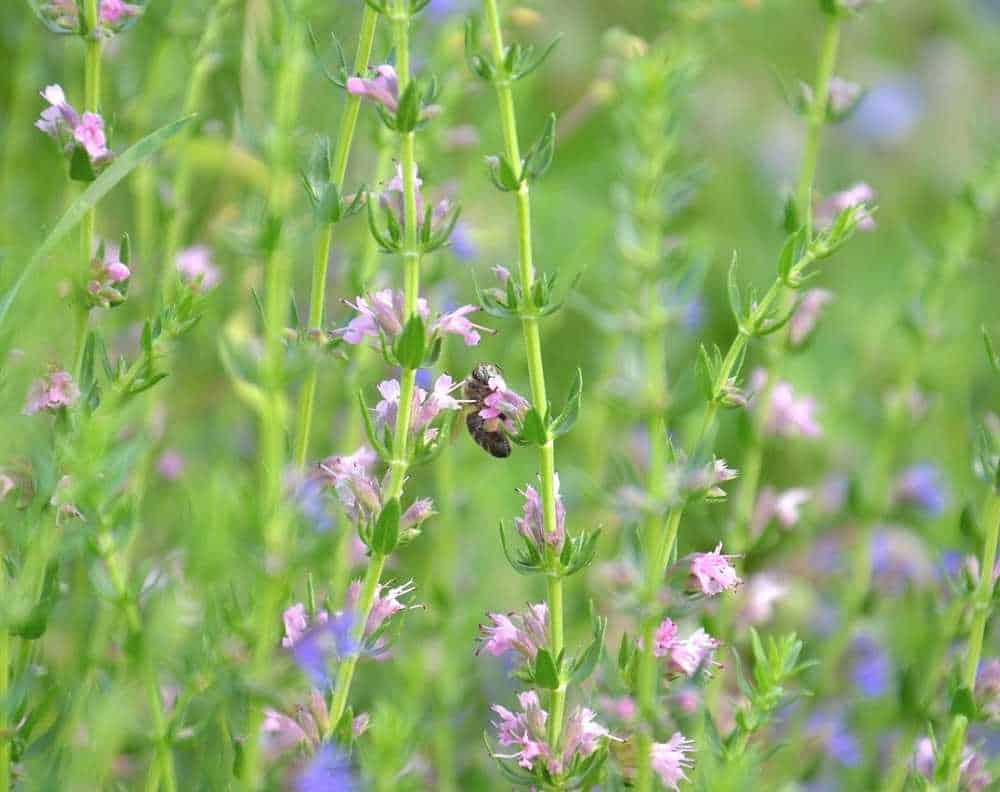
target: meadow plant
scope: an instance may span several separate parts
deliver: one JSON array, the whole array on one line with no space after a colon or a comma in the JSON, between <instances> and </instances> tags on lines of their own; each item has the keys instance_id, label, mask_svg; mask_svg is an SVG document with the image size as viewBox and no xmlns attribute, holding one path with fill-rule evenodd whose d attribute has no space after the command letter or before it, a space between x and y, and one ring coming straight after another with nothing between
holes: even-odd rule
<instances>
[{"instance_id":1,"label":"meadow plant","mask_svg":"<svg viewBox=\"0 0 1000 792\"><path fill-rule=\"evenodd\" d=\"M1000 577L1000 376L992 263L1000 162L988 140L997 122L990 81L1000 22L989 2L903 12L873 0L572 4L447 0L125 2L121 0L33 0L4 10L0 191L0 791L121 789L474 790L990 789L996 784L1000 670L995 613Z\"/></svg>"}]
</instances>

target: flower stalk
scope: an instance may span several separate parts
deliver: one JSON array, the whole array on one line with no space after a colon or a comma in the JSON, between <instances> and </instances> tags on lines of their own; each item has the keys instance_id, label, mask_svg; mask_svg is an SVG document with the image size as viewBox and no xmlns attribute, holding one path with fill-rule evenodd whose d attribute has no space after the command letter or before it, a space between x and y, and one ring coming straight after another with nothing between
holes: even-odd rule
<instances>
[{"instance_id":1,"label":"flower stalk","mask_svg":"<svg viewBox=\"0 0 1000 792\"><path fill-rule=\"evenodd\" d=\"M318 229L314 245L314 256L312 270L308 329L321 329L324 321L327 272L334 229L334 223L325 223ZM294 449L294 460L297 467L304 468L308 455L319 369L318 360L313 360L310 364L299 396ZM330 177L335 185L342 189L344 182L362 97L348 92L340 124L336 146L332 160ZM365 4L361 24L361 31L353 67L354 74L362 74L367 70L371 56L379 14L371 7Z\"/></svg>"},{"instance_id":2,"label":"flower stalk","mask_svg":"<svg viewBox=\"0 0 1000 792\"><path fill-rule=\"evenodd\" d=\"M402 175L404 236L401 250L404 272L404 322L418 315L421 251L417 235L418 229L415 135L413 129L399 132L400 159ZM416 381L416 369L404 366L401 373L399 403L394 430L388 482L383 502L388 504L401 496L409 464L408 444L412 415L413 398ZM411 17L408 0L398 0L391 7L390 19L397 61L396 71L398 76L400 96L411 82L409 37ZM368 564L354 615L353 638L356 645L360 645L388 555L374 549ZM351 685L360 655L356 652L343 659L338 668L330 714L330 734L342 718L347 706Z\"/></svg>"},{"instance_id":3,"label":"flower stalk","mask_svg":"<svg viewBox=\"0 0 1000 792\"><path fill-rule=\"evenodd\" d=\"M548 405L538 317L534 300L535 272L533 260L530 190L528 180L523 179L515 193L518 231L518 276L525 303L522 307L521 320L533 406L543 415ZM559 529L557 524L554 439L546 429L546 436L539 446L540 488L544 529L547 534L553 534ZM499 74L494 80L507 159L518 167L522 161L510 75ZM547 582L552 657L558 657L564 648L563 581L561 577L549 576ZM548 727L548 743L554 750L558 749L565 709L567 683L560 679L560 685L552 691ZM498 65L504 63L505 51L499 13L496 0L484 0L483 7L489 33L494 61Z\"/></svg>"}]
</instances>

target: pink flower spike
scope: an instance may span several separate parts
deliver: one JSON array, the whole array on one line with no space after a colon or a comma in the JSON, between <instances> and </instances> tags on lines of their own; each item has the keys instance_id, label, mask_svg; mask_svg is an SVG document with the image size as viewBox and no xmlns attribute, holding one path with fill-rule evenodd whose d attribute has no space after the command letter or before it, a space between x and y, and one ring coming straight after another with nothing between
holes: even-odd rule
<instances>
[{"instance_id":1,"label":"pink flower spike","mask_svg":"<svg viewBox=\"0 0 1000 792\"><path fill-rule=\"evenodd\" d=\"M653 652L655 657L665 657L676 642L678 629L675 623L669 618L665 618L658 627L654 635Z\"/></svg>"},{"instance_id":2,"label":"pink flower spike","mask_svg":"<svg viewBox=\"0 0 1000 792\"><path fill-rule=\"evenodd\" d=\"M686 755L694 750L694 743L676 731L667 743L652 743L652 765L664 786L675 791L679 790L679 783L687 778L684 771L693 767L693 761Z\"/></svg>"},{"instance_id":3,"label":"pink flower spike","mask_svg":"<svg viewBox=\"0 0 1000 792\"><path fill-rule=\"evenodd\" d=\"M110 25L118 25L124 18L137 16L143 10L138 6L123 2L123 0L101 0L99 13L101 22Z\"/></svg>"},{"instance_id":4,"label":"pink flower spike","mask_svg":"<svg viewBox=\"0 0 1000 792\"><path fill-rule=\"evenodd\" d=\"M79 389L69 373L65 371L54 370L45 377L37 380L33 383L29 391L23 414L30 415L43 411L52 412L64 407L72 407L79 399L81 394Z\"/></svg>"},{"instance_id":5,"label":"pink flower spike","mask_svg":"<svg viewBox=\"0 0 1000 792\"><path fill-rule=\"evenodd\" d=\"M734 589L743 582L729 561L738 556L721 554L722 543L719 543L713 551L706 553L695 553L690 560L690 582L689 587L703 595L709 597Z\"/></svg>"}]
</instances>

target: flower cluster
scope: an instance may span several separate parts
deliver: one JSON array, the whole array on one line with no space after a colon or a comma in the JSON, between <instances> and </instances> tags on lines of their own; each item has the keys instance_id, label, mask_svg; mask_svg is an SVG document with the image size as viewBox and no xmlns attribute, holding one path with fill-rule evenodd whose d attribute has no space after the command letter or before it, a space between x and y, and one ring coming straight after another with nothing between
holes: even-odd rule
<instances>
[{"instance_id":1,"label":"flower cluster","mask_svg":"<svg viewBox=\"0 0 1000 792\"><path fill-rule=\"evenodd\" d=\"M111 159L111 153L108 148L103 119L99 114L91 112L78 113L74 107L68 102L61 86L55 84L47 86L40 94L49 103L49 107L43 110L39 119L35 124L37 128L59 142L65 153L70 156L78 146L84 150L92 165L104 165Z\"/></svg>"},{"instance_id":2,"label":"flower cluster","mask_svg":"<svg viewBox=\"0 0 1000 792\"><path fill-rule=\"evenodd\" d=\"M354 76L347 79L346 88L350 94L367 98L394 114L398 111L400 98L398 77L395 68L389 64L382 64L372 69L373 76L369 78ZM423 108L421 114L421 120L427 120L437 114L440 109L437 105L430 105Z\"/></svg>"},{"instance_id":3,"label":"flower cluster","mask_svg":"<svg viewBox=\"0 0 1000 792\"><path fill-rule=\"evenodd\" d=\"M833 194L818 203L814 209L814 218L817 226L821 228L830 228L841 213L850 208L870 205L875 199L875 192L871 186L863 182L854 185L848 189ZM877 227L874 218L867 210L862 210L857 226L858 230L865 231L872 231Z\"/></svg>"},{"instance_id":4,"label":"flower cluster","mask_svg":"<svg viewBox=\"0 0 1000 792\"><path fill-rule=\"evenodd\" d=\"M789 382L779 381L772 387L770 402L765 424L765 430L768 435L783 437L801 437L814 438L822 435L822 429L816 418L817 402L812 396L798 396ZM751 388L754 394L750 401L750 408L758 408L756 396L766 388L769 374L764 370L759 368L754 371L751 378Z\"/></svg>"},{"instance_id":5,"label":"flower cluster","mask_svg":"<svg viewBox=\"0 0 1000 792\"><path fill-rule=\"evenodd\" d=\"M371 469L378 457L370 447L362 446L350 455L328 457L320 462L315 475L322 481L333 487L339 501L350 519L358 524L366 524L375 519L382 509L382 483L372 475ZM433 503L430 498L422 498L414 501L403 513L400 519L400 539L407 542L418 534L420 525L434 514Z\"/></svg>"},{"instance_id":6,"label":"flower cluster","mask_svg":"<svg viewBox=\"0 0 1000 792\"><path fill-rule=\"evenodd\" d=\"M521 493L524 498L524 502L521 516L515 519L515 524L521 535L528 539L541 551L547 546L552 547L557 553L561 550L566 537L565 528L565 508L562 502L559 490L559 476L555 473L554 480L554 493L556 512L556 530L547 533L544 526L543 506L539 492L532 485L527 485Z\"/></svg>"},{"instance_id":7,"label":"flower cluster","mask_svg":"<svg viewBox=\"0 0 1000 792\"><path fill-rule=\"evenodd\" d=\"M480 647L496 657L513 650L519 652L526 661L534 661L540 646L546 645L548 629L548 606L544 603L530 604L525 612L508 614L488 613L491 624L480 626L482 643Z\"/></svg>"},{"instance_id":8,"label":"flower cluster","mask_svg":"<svg viewBox=\"0 0 1000 792\"><path fill-rule=\"evenodd\" d=\"M713 551L706 553L694 553L689 560L690 581L689 588L707 597L712 597L724 592L733 590L741 584L742 580L737 574L730 561L738 556L721 554L722 543L719 543Z\"/></svg>"},{"instance_id":9,"label":"flower cluster","mask_svg":"<svg viewBox=\"0 0 1000 792\"><path fill-rule=\"evenodd\" d=\"M344 301L359 314L344 327L333 331L332 338L342 338L347 344L356 345L362 343L365 338L397 338L404 330L404 301L403 292L384 289L365 296L358 296L354 302ZM478 345L481 339L480 331L493 332L488 328L472 323L467 316L480 309L474 305L463 305L453 311L438 316L429 326L430 333L461 335L467 347ZM426 321L431 313L426 300L422 298L417 301L417 314Z\"/></svg>"},{"instance_id":10,"label":"flower cluster","mask_svg":"<svg viewBox=\"0 0 1000 792\"><path fill-rule=\"evenodd\" d=\"M577 708L567 720L562 741L562 749L557 754L548 743L546 737L546 725L549 715L541 706L537 692L525 691L517 695L521 712L515 713L498 704L491 707L498 719L492 723L496 730L499 744L506 748L517 748L513 753L495 753L494 758L516 760L520 767L530 771L541 771L551 776L557 776L574 771L581 761L593 755L609 740L617 740L606 727L597 722L595 712L585 707Z\"/></svg>"},{"instance_id":11,"label":"flower cluster","mask_svg":"<svg viewBox=\"0 0 1000 792\"><path fill-rule=\"evenodd\" d=\"M175 265L182 282L190 285L195 291L204 292L209 291L217 285L220 279L220 272L213 262L211 251L206 245L194 245L180 251L176 256Z\"/></svg>"},{"instance_id":12,"label":"flower cluster","mask_svg":"<svg viewBox=\"0 0 1000 792\"><path fill-rule=\"evenodd\" d=\"M92 306L98 306L106 308L117 306L125 301L131 271L127 264L120 260L119 250L116 246L101 244L98 249L97 254L91 262L91 276L87 283L86 289Z\"/></svg>"},{"instance_id":13,"label":"flower cluster","mask_svg":"<svg viewBox=\"0 0 1000 792\"><path fill-rule=\"evenodd\" d=\"M456 411L461 409L461 403L451 394L462 386L463 382L456 382L447 374L442 374L435 381L431 390L427 391L419 387L414 388L411 410L410 432L424 445L431 443L436 440L439 434L439 427L431 424L445 411ZM390 430L395 426L401 391L399 380L384 380L377 388L382 398L375 407L375 424L377 429Z\"/></svg>"},{"instance_id":14,"label":"flower cluster","mask_svg":"<svg viewBox=\"0 0 1000 792\"><path fill-rule=\"evenodd\" d=\"M122 0L100 0L98 7L98 26L95 34L102 36L110 36L121 30L127 22L142 13L142 7ZM40 6L39 11L43 19L56 30L65 33L85 33L81 21L80 11L76 0L49 0Z\"/></svg>"},{"instance_id":15,"label":"flower cluster","mask_svg":"<svg viewBox=\"0 0 1000 792\"><path fill-rule=\"evenodd\" d=\"M653 652L655 657L667 660L667 673L672 676L692 677L700 671L710 673L712 666L718 664L713 661L714 651L720 646L720 642L700 628L684 639L679 638L677 625L670 618L664 618L654 633Z\"/></svg>"},{"instance_id":16,"label":"flower cluster","mask_svg":"<svg viewBox=\"0 0 1000 792\"><path fill-rule=\"evenodd\" d=\"M48 375L35 381L30 388L23 411L24 415L31 415L43 411L54 412L66 407L72 407L80 398L80 391L69 372L53 369Z\"/></svg>"}]
</instances>

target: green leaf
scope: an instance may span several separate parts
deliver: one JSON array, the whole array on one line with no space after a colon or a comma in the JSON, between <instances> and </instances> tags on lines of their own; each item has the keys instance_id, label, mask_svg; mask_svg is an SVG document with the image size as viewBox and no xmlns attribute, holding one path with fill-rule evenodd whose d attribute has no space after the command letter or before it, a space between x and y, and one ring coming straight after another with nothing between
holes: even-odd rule
<instances>
[{"instance_id":1,"label":"green leaf","mask_svg":"<svg viewBox=\"0 0 1000 792\"><path fill-rule=\"evenodd\" d=\"M727 287L729 302L732 313L738 324L743 323L743 304L742 297L736 277L736 273L738 257L734 251L727 277Z\"/></svg>"},{"instance_id":2,"label":"green leaf","mask_svg":"<svg viewBox=\"0 0 1000 792\"><path fill-rule=\"evenodd\" d=\"M425 354L425 327L422 317L418 314L414 314L407 322L402 333L394 345L394 353L397 360L402 367L409 369L418 369L423 362Z\"/></svg>"},{"instance_id":3,"label":"green leaf","mask_svg":"<svg viewBox=\"0 0 1000 792\"><path fill-rule=\"evenodd\" d=\"M556 119L555 114L550 114L539 140L533 145L525 160L524 169L526 177L532 181L539 179L546 173L550 166L554 156Z\"/></svg>"},{"instance_id":4,"label":"green leaf","mask_svg":"<svg viewBox=\"0 0 1000 792\"><path fill-rule=\"evenodd\" d=\"M375 525L372 536L371 547L373 551L382 555L388 555L396 548L399 538L399 529L401 513L401 508L398 498L394 498L384 505Z\"/></svg>"},{"instance_id":5,"label":"green leaf","mask_svg":"<svg viewBox=\"0 0 1000 792\"><path fill-rule=\"evenodd\" d=\"M978 713L975 701L972 692L968 687L963 686L956 689L951 699L950 712L953 715L963 715L971 721L978 719Z\"/></svg>"},{"instance_id":6,"label":"green leaf","mask_svg":"<svg viewBox=\"0 0 1000 792\"><path fill-rule=\"evenodd\" d=\"M555 662L547 649L543 648L538 650L535 661L534 678L535 684L542 688L550 690L555 690L559 688L560 684L559 674Z\"/></svg>"},{"instance_id":7,"label":"green leaf","mask_svg":"<svg viewBox=\"0 0 1000 792\"><path fill-rule=\"evenodd\" d=\"M416 82L411 80L400 98L395 119L396 130L401 133L406 133L414 131L419 120L421 97Z\"/></svg>"},{"instance_id":8,"label":"green leaf","mask_svg":"<svg viewBox=\"0 0 1000 792\"><path fill-rule=\"evenodd\" d=\"M533 406L524 417L521 432L516 439L520 444L542 446L547 440L547 432L544 421L536 409Z\"/></svg>"},{"instance_id":9,"label":"green leaf","mask_svg":"<svg viewBox=\"0 0 1000 792\"><path fill-rule=\"evenodd\" d=\"M88 182L93 182L97 177L88 153L83 146L77 145L73 150L70 161L70 167L69 174L71 179L75 181Z\"/></svg>"},{"instance_id":10,"label":"green leaf","mask_svg":"<svg viewBox=\"0 0 1000 792\"><path fill-rule=\"evenodd\" d=\"M985 347L989 362L996 373L1000 373L1000 357L997 356L991 337L985 326L983 326L982 331Z\"/></svg>"},{"instance_id":11,"label":"green leaf","mask_svg":"<svg viewBox=\"0 0 1000 792\"><path fill-rule=\"evenodd\" d=\"M559 437L570 431L577 421L581 405L582 391L582 371L578 368L576 377L571 388L570 392L563 410L558 417L554 419L550 427L553 436Z\"/></svg>"},{"instance_id":12,"label":"green leaf","mask_svg":"<svg viewBox=\"0 0 1000 792\"><path fill-rule=\"evenodd\" d=\"M43 241L13 284L0 301L0 328L20 290L30 275L39 264L54 248L108 192L143 161L158 151L166 142L180 131L194 116L187 116L164 126L139 141L116 158L87 188L69 207Z\"/></svg>"}]
</instances>

